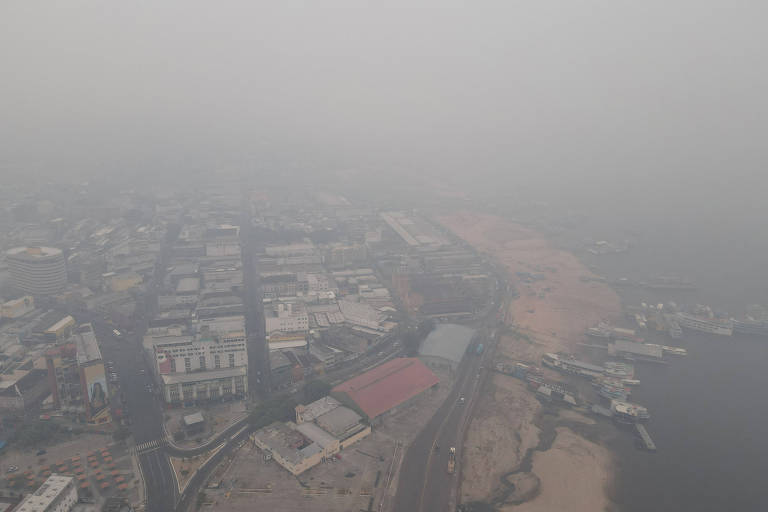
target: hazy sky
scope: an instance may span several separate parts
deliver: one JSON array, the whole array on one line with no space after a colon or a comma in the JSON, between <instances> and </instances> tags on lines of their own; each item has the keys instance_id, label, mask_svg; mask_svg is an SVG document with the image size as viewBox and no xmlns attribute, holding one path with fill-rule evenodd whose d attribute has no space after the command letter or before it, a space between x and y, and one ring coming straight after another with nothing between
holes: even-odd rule
<instances>
[{"instance_id":1,"label":"hazy sky","mask_svg":"<svg viewBox=\"0 0 768 512\"><path fill-rule=\"evenodd\" d=\"M767 3L763 1L475 1L306 1L68 1L3 0L0 11L0 168L41 172L161 172L253 165L278 171L282 168L386 170L480 177L500 175L575 184L642 182L646 186L662 175L680 183L699 175L714 184L766 172L768 57Z\"/></svg>"}]
</instances>

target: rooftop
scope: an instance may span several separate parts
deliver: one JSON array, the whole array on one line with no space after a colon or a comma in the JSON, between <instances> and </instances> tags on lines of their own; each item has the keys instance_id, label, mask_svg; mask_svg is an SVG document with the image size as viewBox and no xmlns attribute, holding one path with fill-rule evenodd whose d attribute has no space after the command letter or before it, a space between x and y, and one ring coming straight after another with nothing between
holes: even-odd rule
<instances>
[{"instance_id":1,"label":"rooftop","mask_svg":"<svg viewBox=\"0 0 768 512\"><path fill-rule=\"evenodd\" d=\"M7 255L13 258L30 260L35 261L40 261L62 255L62 251L60 249L49 247L44 247L19 247L13 248L7 251Z\"/></svg>"},{"instance_id":2,"label":"rooftop","mask_svg":"<svg viewBox=\"0 0 768 512\"><path fill-rule=\"evenodd\" d=\"M326 396L304 406L297 406L302 408L301 413L303 420L308 422L313 421L320 416L329 412L341 406L341 402L330 396Z\"/></svg>"},{"instance_id":3,"label":"rooftop","mask_svg":"<svg viewBox=\"0 0 768 512\"><path fill-rule=\"evenodd\" d=\"M90 324L86 324L79 329L77 334L74 336L75 340L77 355L77 359L78 365L84 365L91 362L100 361L102 357L97 339Z\"/></svg>"},{"instance_id":4,"label":"rooftop","mask_svg":"<svg viewBox=\"0 0 768 512\"><path fill-rule=\"evenodd\" d=\"M46 511L66 488L70 484L74 483L74 478L70 476L66 476L57 474L53 474L33 493L29 495L21 502L16 510L19 512L29 512Z\"/></svg>"},{"instance_id":5,"label":"rooftop","mask_svg":"<svg viewBox=\"0 0 768 512\"><path fill-rule=\"evenodd\" d=\"M45 332L48 333L54 333L59 330L65 327L70 326L75 324L75 320L72 316L68 315L63 318L48 328Z\"/></svg>"},{"instance_id":6,"label":"rooftop","mask_svg":"<svg viewBox=\"0 0 768 512\"><path fill-rule=\"evenodd\" d=\"M371 370L345 382L333 388L332 392L343 394L350 398L368 418L375 418L435 385L439 383L438 377L433 373L417 358L398 358L387 362Z\"/></svg>"},{"instance_id":7,"label":"rooftop","mask_svg":"<svg viewBox=\"0 0 768 512\"><path fill-rule=\"evenodd\" d=\"M292 424L287 424L280 422L275 422L255 432L253 435L271 451L278 454L285 460L294 465L298 464L303 460L323 451L322 448L316 443L307 438L300 432L291 427Z\"/></svg>"},{"instance_id":8,"label":"rooftop","mask_svg":"<svg viewBox=\"0 0 768 512\"><path fill-rule=\"evenodd\" d=\"M307 438L316 443L323 449L333 446L338 441L335 437L324 430L314 423L303 423L295 426L294 428L303 434Z\"/></svg>"},{"instance_id":9,"label":"rooftop","mask_svg":"<svg viewBox=\"0 0 768 512\"><path fill-rule=\"evenodd\" d=\"M340 406L318 417L316 420L318 426L338 439L344 439L361 430L366 427L361 423L362 417L354 411L348 407Z\"/></svg>"},{"instance_id":10,"label":"rooftop","mask_svg":"<svg viewBox=\"0 0 768 512\"><path fill-rule=\"evenodd\" d=\"M200 287L200 279L195 277L185 277L180 279L176 288L176 293L186 293L198 291Z\"/></svg>"}]
</instances>

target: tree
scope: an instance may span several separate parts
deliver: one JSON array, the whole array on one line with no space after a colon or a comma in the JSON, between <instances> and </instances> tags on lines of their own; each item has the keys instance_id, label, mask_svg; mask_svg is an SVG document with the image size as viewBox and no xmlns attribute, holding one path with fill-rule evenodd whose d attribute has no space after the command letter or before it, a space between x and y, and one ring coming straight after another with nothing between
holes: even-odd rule
<instances>
[{"instance_id":1,"label":"tree","mask_svg":"<svg viewBox=\"0 0 768 512\"><path fill-rule=\"evenodd\" d=\"M307 382L304 386L303 391L303 395L305 403L311 403L329 394L331 390L331 385L324 381L318 379L314 379Z\"/></svg>"},{"instance_id":2,"label":"tree","mask_svg":"<svg viewBox=\"0 0 768 512\"><path fill-rule=\"evenodd\" d=\"M249 418L250 423L256 428L261 428L276 421L288 421L294 419L296 402L292 397L283 395L271 399L259 405L250 413Z\"/></svg>"},{"instance_id":3,"label":"tree","mask_svg":"<svg viewBox=\"0 0 768 512\"><path fill-rule=\"evenodd\" d=\"M129 429L121 425L112 435L114 442L120 442L125 440L131 433Z\"/></svg>"}]
</instances>

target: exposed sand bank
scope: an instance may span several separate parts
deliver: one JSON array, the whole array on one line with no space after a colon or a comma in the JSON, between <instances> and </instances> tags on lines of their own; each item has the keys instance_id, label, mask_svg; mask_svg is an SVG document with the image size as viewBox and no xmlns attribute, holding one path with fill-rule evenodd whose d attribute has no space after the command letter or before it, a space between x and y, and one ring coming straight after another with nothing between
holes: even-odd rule
<instances>
[{"instance_id":1,"label":"exposed sand bank","mask_svg":"<svg viewBox=\"0 0 768 512\"><path fill-rule=\"evenodd\" d=\"M507 512L600 511L610 510L612 506L605 493L605 489L609 481L611 455L608 450L577 435L569 429L560 427L556 429L558 434L549 450L534 453L532 473L539 477L539 494L531 500L519 505L503 505L500 510Z\"/></svg>"},{"instance_id":2,"label":"exposed sand bank","mask_svg":"<svg viewBox=\"0 0 768 512\"><path fill-rule=\"evenodd\" d=\"M585 329L603 319L612 320L620 314L619 296L607 285L586 279L594 276L574 255L556 248L536 232L495 216L470 212L460 212L438 219L442 224L476 248L504 266L519 296L510 302L504 321L512 330L501 338L495 355L497 360L523 360L538 364L544 352L574 351L577 342L583 341ZM520 380L498 374L488 381L483 391L465 441L461 488L461 501L492 501L505 493L499 478L520 466L527 452L538 445L540 432L534 422L541 405ZM546 510L593 511L607 509L609 502L604 492L612 457L608 450L579 436L568 429L558 428L554 443L548 451L534 453L532 470L527 482L538 481L538 490L533 499L520 505L504 505L503 510ZM528 273L534 276L521 276L516 273Z\"/></svg>"}]
</instances>

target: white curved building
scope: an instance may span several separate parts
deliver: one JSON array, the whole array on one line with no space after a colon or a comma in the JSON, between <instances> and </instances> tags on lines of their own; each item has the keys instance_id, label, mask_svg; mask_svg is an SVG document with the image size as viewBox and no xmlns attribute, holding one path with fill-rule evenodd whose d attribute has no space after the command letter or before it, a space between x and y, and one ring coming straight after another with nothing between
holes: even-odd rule
<instances>
[{"instance_id":1,"label":"white curved building","mask_svg":"<svg viewBox=\"0 0 768 512\"><path fill-rule=\"evenodd\" d=\"M47 247L18 247L9 250L6 255L6 260L10 273L12 281L15 287L31 295L48 295L57 293L65 288L67 280L65 259L61 249Z\"/></svg>"}]
</instances>

